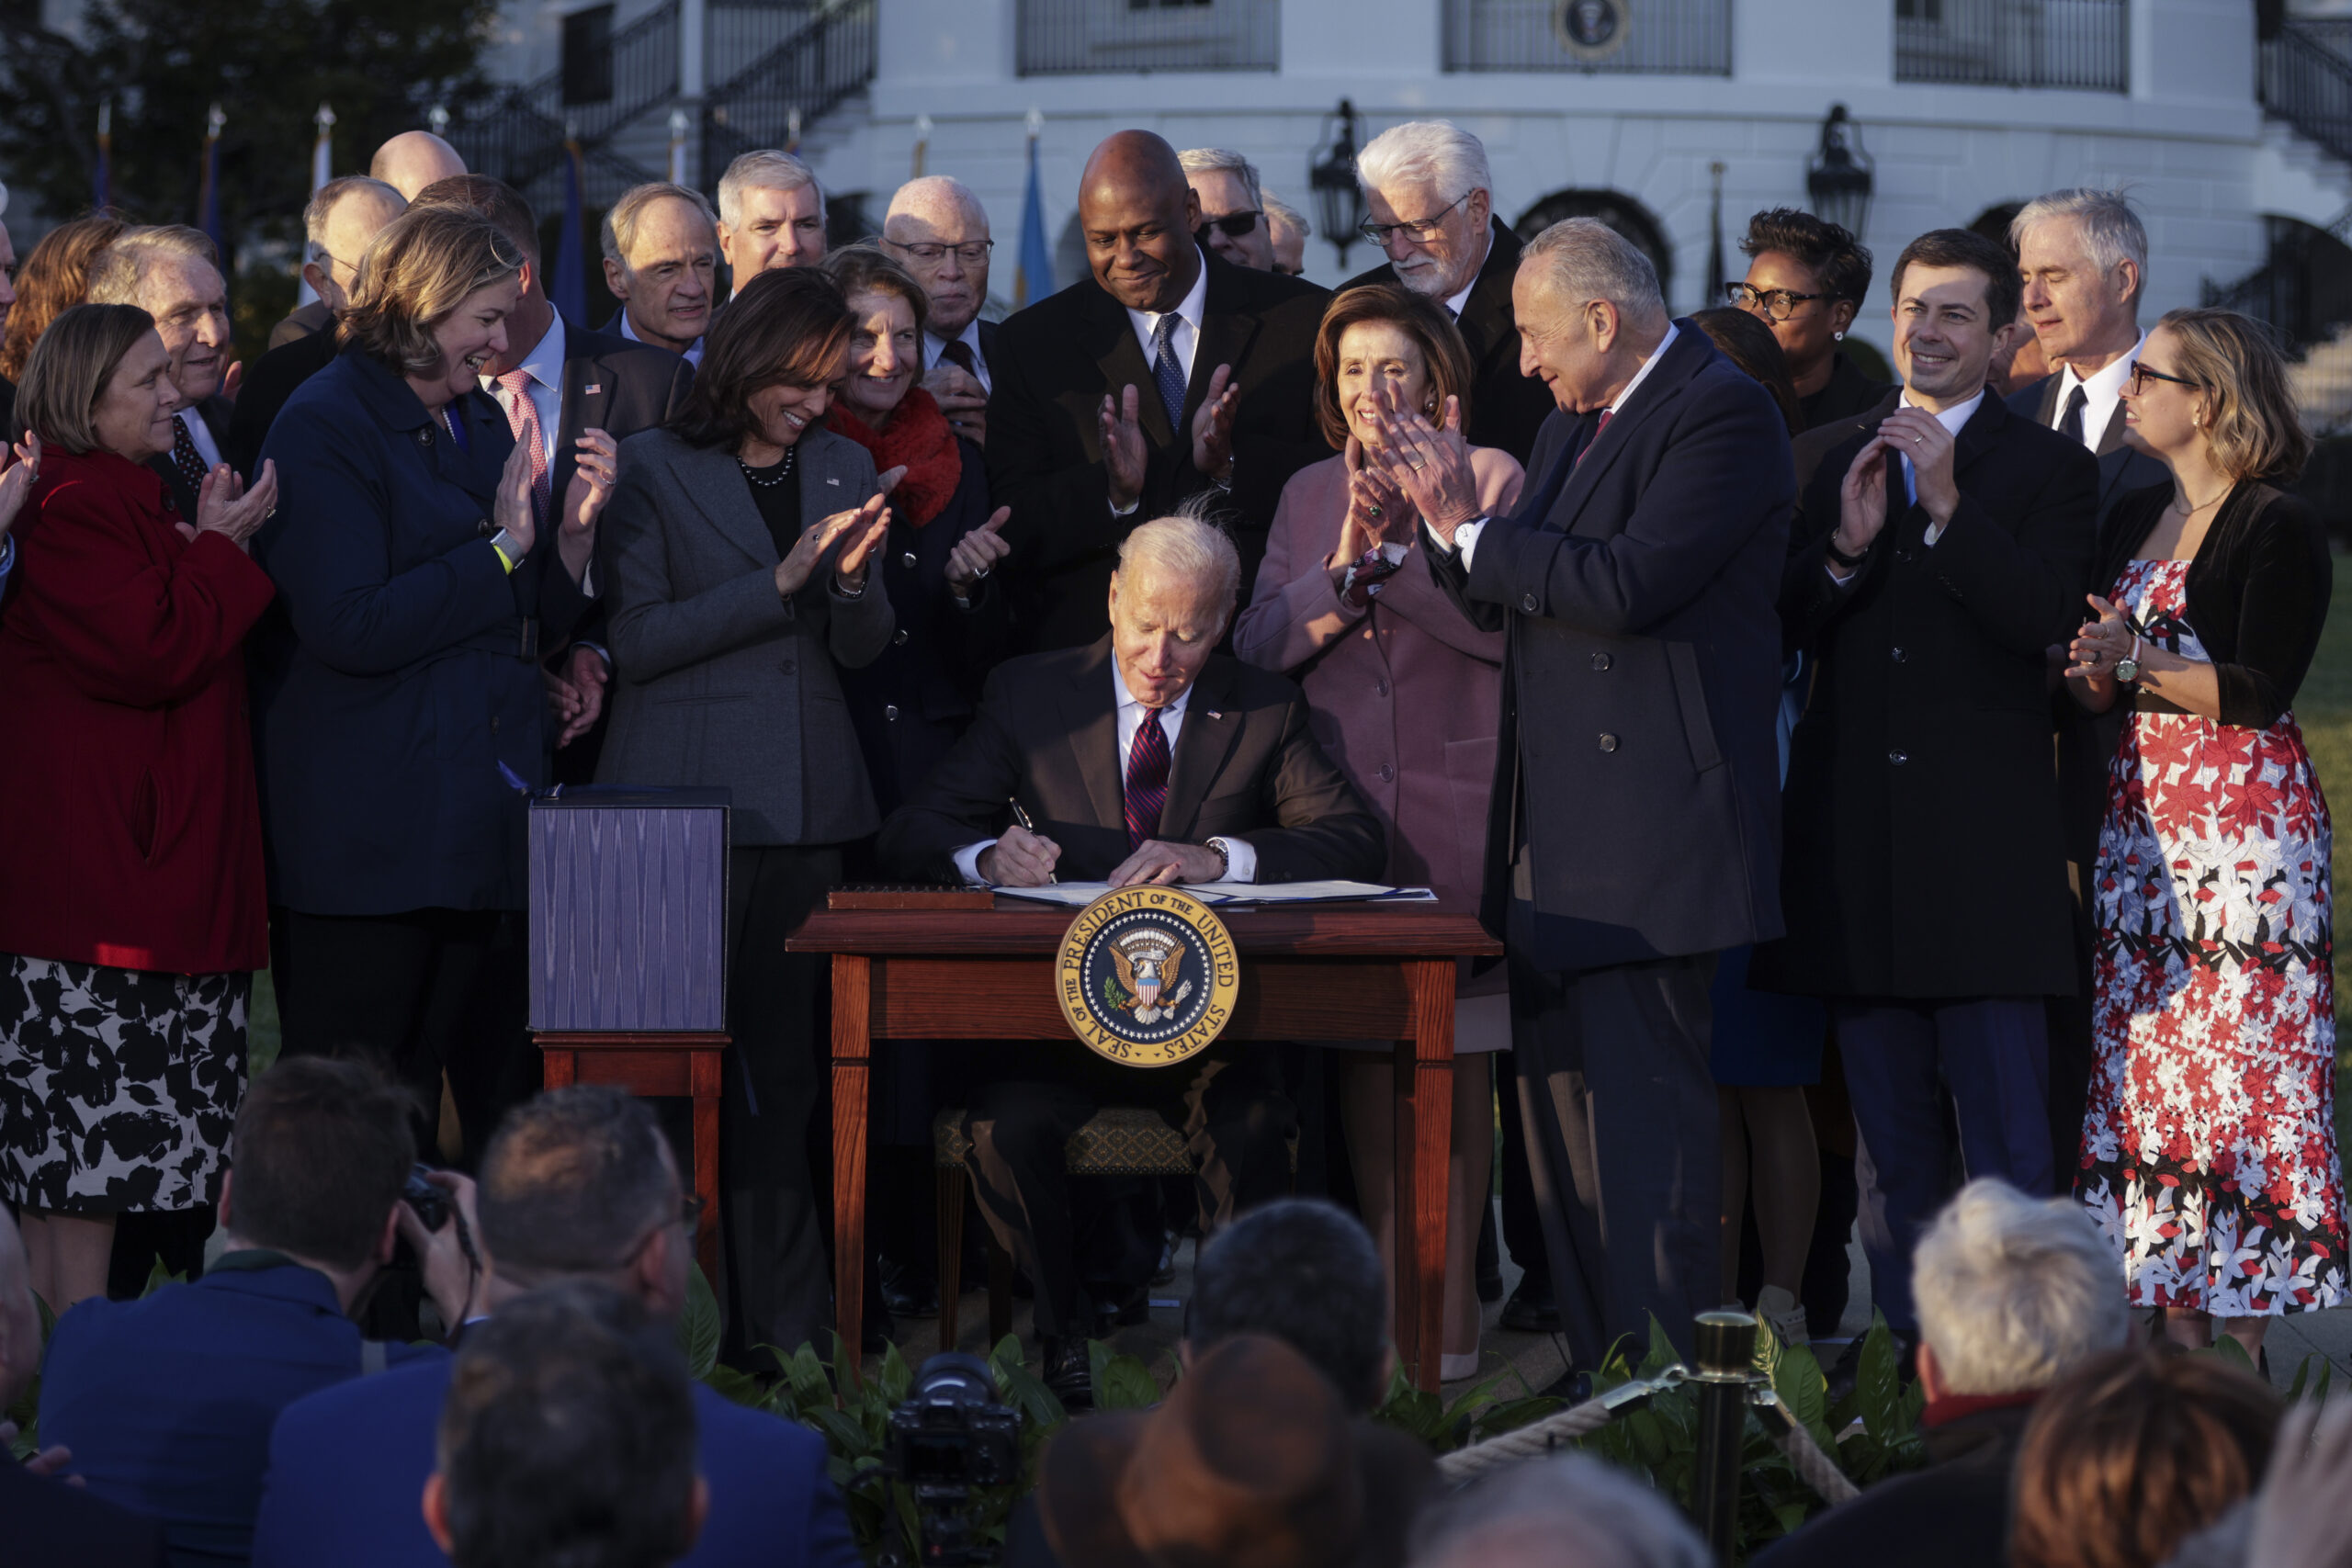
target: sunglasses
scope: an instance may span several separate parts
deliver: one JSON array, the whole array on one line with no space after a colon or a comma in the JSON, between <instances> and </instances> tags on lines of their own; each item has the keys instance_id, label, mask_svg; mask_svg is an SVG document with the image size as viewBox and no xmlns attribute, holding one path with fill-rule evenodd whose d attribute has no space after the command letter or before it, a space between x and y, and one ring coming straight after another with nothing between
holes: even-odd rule
<instances>
[{"instance_id":1,"label":"sunglasses","mask_svg":"<svg viewBox=\"0 0 2352 1568\"><path fill-rule=\"evenodd\" d=\"M2202 385L2191 379L2169 374L2154 368L2143 360L2134 359L2128 381L2129 388L2134 396L2144 394L2147 381L2154 380L2195 389Z\"/></svg>"},{"instance_id":2,"label":"sunglasses","mask_svg":"<svg viewBox=\"0 0 2352 1568\"><path fill-rule=\"evenodd\" d=\"M1206 244L1211 231L1215 230L1232 239L1240 239L1253 232L1263 214L1261 209L1248 209L1213 218L1204 218L1195 232L1196 241Z\"/></svg>"}]
</instances>

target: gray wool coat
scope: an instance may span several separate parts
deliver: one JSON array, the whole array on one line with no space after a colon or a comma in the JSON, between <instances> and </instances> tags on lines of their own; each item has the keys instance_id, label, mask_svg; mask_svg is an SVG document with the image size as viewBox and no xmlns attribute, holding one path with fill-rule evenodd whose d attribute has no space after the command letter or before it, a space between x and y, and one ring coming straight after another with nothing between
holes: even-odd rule
<instances>
[{"instance_id":1,"label":"gray wool coat","mask_svg":"<svg viewBox=\"0 0 2352 1568\"><path fill-rule=\"evenodd\" d=\"M837 671L869 664L888 643L896 622L876 572L858 599L833 592L835 546L790 600L778 596L773 577L780 557L731 450L695 447L659 428L622 441L617 488L600 523L600 560L611 604L611 645L616 665L611 728L597 768L598 784L727 786L733 794L732 840L737 846L838 843L875 831L879 820ZM803 527L862 502L875 491L876 469L862 446L816 428L797 443Z\"/></svg>"}]
</instances>

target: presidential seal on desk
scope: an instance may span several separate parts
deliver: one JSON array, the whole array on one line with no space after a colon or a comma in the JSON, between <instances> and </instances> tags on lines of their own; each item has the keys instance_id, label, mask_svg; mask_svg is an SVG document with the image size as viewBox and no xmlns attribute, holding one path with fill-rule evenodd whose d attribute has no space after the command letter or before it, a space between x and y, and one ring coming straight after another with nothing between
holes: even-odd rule
<instances>
[{"instance_id":1,"label":"presidential seal on desk","mask_svg":"<svg viewBox=\"0 0 2352 1568\"><path fill-rule=\"evenodd\" d=\"M1230 1021L1238 989L1238 955L1227 928L1204 903L1172 886L1133 886L1107 893L1084 908L1069 926L1058 953L1055 983L1061 1010L1079 1040L1107 1059L1134 1066L1159 1066L1182 1062L1209 1046Z\"/></svg>"}]
</instances>

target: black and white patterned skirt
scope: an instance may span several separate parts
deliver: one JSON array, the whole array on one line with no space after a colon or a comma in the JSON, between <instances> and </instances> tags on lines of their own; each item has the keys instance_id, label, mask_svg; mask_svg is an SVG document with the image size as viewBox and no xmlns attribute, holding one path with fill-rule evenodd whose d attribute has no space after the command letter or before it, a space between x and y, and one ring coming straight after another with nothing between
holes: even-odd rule
<instances>
[{"instance_id":1,"label":"black and white patterned skirt","mask_svg":"<svg viewBox=\"0 0 2352 1568\"><path fill-rule=\"evenodd\" d=\"M200 1208L216 1202L232 1127L246 1085L248 972L180 975L0 954L0 1191L16 1203L47 1211L96 1214Z\"/></svg>"}]
</instances>

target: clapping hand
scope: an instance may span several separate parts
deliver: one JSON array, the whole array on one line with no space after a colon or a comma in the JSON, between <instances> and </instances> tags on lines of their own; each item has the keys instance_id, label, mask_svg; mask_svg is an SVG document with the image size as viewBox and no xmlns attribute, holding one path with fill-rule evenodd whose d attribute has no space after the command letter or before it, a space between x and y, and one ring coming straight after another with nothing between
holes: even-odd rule
<instances>
[{"instance_id":1,"label":"clapping hand","mask_svg":"<svg viewBox=\"0 0 2352 1568\"><path fill-rule=\"evenodd\" d=\"M987 577L995 566L1009 556L1012 547L1001 537L1001 530L1012 514L1009 507L999 507L985 525L966 534L953 547L946 568L946 580L952 593L959 601L969 601L979 581Z\"/></svg>"},{"instance_id":2,"label":"clapping hand","mask_svg":"<svg viewBox=\"0 0 2352 1568\"><path fill-rule=\"evenodd\" d=\"M1361 558L1367 551L1392 539L1409 549L1418 515L1404 492L1367 454L1356 436L1350 434L1344 453L1345 467L1349 476L1349 504L1338 547L1329 565L1341 570Z\"/></svg>"},{"instance_id":3,"label":"clapping hand","mask_svg":"<svg viewBox=\"0 0 2352 1568\"><path fill-rule=\"evenodd\" d=\"M1917 501L1939 528L1950 523L1960 499L1954 474L1956 442L1936 416L1920 408L1900 407L1880 424L1877 440L1911 459Z\"/></svg>"},{"instance_id":4,"label":"clapping hand","mask_svg":"<svg viewBox=\"0 0 2352 1568\"><path fill-rule=\"evenodd\" d=\"M1196 472L1219 483L1229 482L1233 454L1233 437L1238 404L1238 389L1233 388L1231 366L1219 365L1215 370L1205 394L1193 417L1192 431L1193 465Z\"/></svg>"},{"instance_id":5,"label":"clapping hand","mask_svg":"<svg viewBox=\"0 0 2352 1568\"><path fill-rule=\"evenodd\" d=\"M38 478L41 454L41 444L37 434L28 433L24 441L14 447L16 461L0 474L0 538L5 538Z\"/></svg>"},{"instance_id":6,"label":"clapping hand","mask_svg":"<svg viewBox=\"0 0 2352 1568\"><path fill-rule=\"evenodd\" d=\"M834 543L847 536L848 541L835 565L836 583L842 592L854 594L864 590L867 560L887 536L891 513L887 502L889 491L904 477L905 468L899 466L878 477L876 492L860 506L829 515L803 530L791 550L776 568L775 583L780 596L788 598L807 583L820 558Z\"/></svg>"},{"instance_id":7,"label":"clapping hand","mask_svg":"<svg viewBox=\"0 0 2352 1568\"><path fill-rule=\"evenodd\" d=\"M277 484L274 461L266 461L256 479L249 489L226 464L216 466L207 474L199 488L195 533L218 533L241 549L246 549L251 536L276 512Z\"/></svg>"},{"instance_id":8,"label":"clapping hand","mask_svg":"<svg viewBox=\"0 0 2352 1568\"><path fill-rule=\"evenodd\" d=\"M1860 558L1884 529L1888 508L1884 457L1895 446L1883 427L1858 452L1840 484L1840 518L1829 539L1829 546L1847 557Z\"/></svg>"},{"instance_id":9,"label":"clapping hand","mask_svg":"<svg viewBox=\"0 0 2352 1568\"><path fill-rule=\"evenodd\" d=\"M2135 635L2120 607L2096 593L2085 596L2098 618L2083 626L2066 651L2071 661L2066 675L2099 683L2112 681L2117 663L2128 653Z\"/></svg>"},{"instance_id":10,"label":"clapping hand","mask_svg":"<svg viewBox=\"0 0 2352 1568\"><path fill-rule=\"evenodd\" d=\"M529 553L536 541L529 446L517 442L504 464L494 493L492 520L497 529L507 536L514 561L518 564Z\"/></svg>"},{"instance_id":11,"label":"clapping hand","mask_svg":"<svg viewBox=\"0 0 2352 1568\"><path fill-rule=\"evenodd\" d=\"M1376 454L1380 468L1442 540L1451 547L1457 528L1482 516L1477 483L1462 428L1459 399L1447 397L1441 425L1434 426L1419 412L1400 407L1385 385L1375 380L1371 389L1374 419L1383 439Z\"/></svg>"},{"instance_id":12,"label":"clapping hand","mask_svg":"<svg viewBox=\"0 0 2352 1568\"><path fill-rule=\"evenodd\" d=\"M922 384L936 401L954 434L984 447L986 432L985 423L988 394L976 377L955 365L944 361L926 375Z\"/></svg>"},{"instance_id":13,"label":"clapping hand","mask_svg":"<svg viewBox=\"0 0 2352 1568\"><path fill-rule=\"evenodd\" d=\"M596 521L612 494L617 468L616 443L605 430L589 427L577 441L577 466L568 485L563 503L558 538L559 557L575 583L582 581L594 552Z\"/></svg>"},{"instance_id":14,"label":"clapping hand","mask_svg":"<svg viewBox=\"0 0 2352 1568\"><path fill-rule=\"evenodd\" d=\"M1139 392L1134 385L1126 385L1115 400L1106 393L1100 407L1098 421L1108 480L1109 502L1114 511L1125 512L1138 503L1146 475L1147 449L1139 421Z\"/></svg>"}]
</instances>

